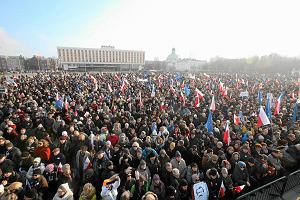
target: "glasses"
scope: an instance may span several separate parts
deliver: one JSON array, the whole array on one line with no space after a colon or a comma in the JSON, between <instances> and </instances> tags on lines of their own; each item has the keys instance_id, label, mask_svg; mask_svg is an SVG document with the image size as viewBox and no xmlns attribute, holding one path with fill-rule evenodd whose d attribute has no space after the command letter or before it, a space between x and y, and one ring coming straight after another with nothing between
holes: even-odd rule
<instances>
[{"instance_id":1,"label":"glasses","mask_svg":"<svg viewBox=\"0 0 300 200\"><path fill-rule=\"evenodd\" d=\"M133 148L137 147L138 146L133 146Z\"/></svg>"}]
</instances>

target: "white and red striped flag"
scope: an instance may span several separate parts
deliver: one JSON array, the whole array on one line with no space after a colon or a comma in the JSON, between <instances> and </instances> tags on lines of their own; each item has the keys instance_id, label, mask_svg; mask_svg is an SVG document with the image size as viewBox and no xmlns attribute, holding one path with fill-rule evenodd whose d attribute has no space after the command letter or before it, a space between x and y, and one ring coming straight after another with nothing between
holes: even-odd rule
<instances>
[{"instance_id":1,"label":"white and red striped flag","mask_svg":"<svg viewBox=\"0 0 300 200\"><path fill-rule=\"evenodd\" d=\"M270 124L270 122L264 110L263 109L262 105L260 108L260 113L259 111L257 126L260 127L264 125L266 125Z\"/></svg>"},{"instance_id":2,"label":"white and red striped flag","mask_svg":"<svg viewBox=\"0 0 300 200\"><path fill-rule=\"evenodd\" d=\"M124 80L122 81L121 90L122 94L126 93L125 92L126 86L126 84Z\"/></svg>"},{"instance_id":3,"label":"white and red striped flag","mask_svg":"<svg viewBox=\"0 0 300 200\"><path fill-rule=\"evenodd\" d=\"M113 91L113 90L110 84L108 82L108 89L111 94Z\"/></svg>"},{"instance_id":4,"label":"white and red striped flag","mask_svg":"<svg viewBox=\"0 0 300 200\"><path fill-rule=\"evenodd\" d=\"M213 112L216 110L215 99L213 95L212 97L212 101L210 106L210 110Z\"/></svg>"},{"instance_id":5,"label":"white and red striped flag","mask_svg":"<svg viewBox=\"0 0 300 200\"><path fill-rule=\"evenodd\" d=\"M65 101L64 104L65 110L68 110L69 108L69 104L67 100L67 97L65 97Z\"/></svg>"},{"instance_id":6,"label":"white and red striped flag","mask_svg":"<svg viewBox=\"0 0 300 200\"><path fill-rule=\"evenodd\" d=\"M200 90L196 88L195 91L195 95L200 97L200 99L203 99L204 95Z\"/></svg>"},{"instance_id":7,"label":"white and red striped flag","mask_svg":"<svg viewBox=\"0 0 300 200\"><path fill-rule=\"evenodd\" d=\"M234 124L236 125L240 125L241 124L241 120L240 120L239 116L238 116L234 114Z\"/></svg>"},{"instance_id":8,"label":"white and red striped flag","mask_svg":"<svg viewBox=\"0 0 300 200\"><path fill-rule=\"evenodd\" d=\"M280 110L281 101L282 97L282 93L278 98L276 104L274 112L274 116L279 114Z\"/></svg>"},{"instance_id":9,"label":"white and red striped flag","mask_svg":"<svg viewBox=\"0 0 300 200\"><path fill-rule=\"evenodd\" d=\"M243 185L239 186L234 187L234 189L233 189L235 193L239 193L244 189L245 185Z\"/></svg>"},{"instance_id":10,"label":"white and red striped flag","mask_svg":"<svg viewBox=\"0 0 300 200\"><path fill-rule=\"evenodd\" d=\"M57 168L57 172L60 173L62 173L63 172L62 167L63 167L61 162L60 162Z\"/></svg>"},{"instance_id":11,"label":"white and red striped flag","mask_svg":"<svg viewBox=\"0 0 300 200\"><path fill-rule=\"evenodd\" d=\"M227 122L225 130L223 137L223 142L229 146L229 145L231 141L230 135L229 126L228 122Z\"/></svg>"},{"instance_id":12,"label":"white and red striped flag","mask_svg":"<svg viewBox=\"0 0 300 200\"><path fill-rule=\"evenodd\" d=\"M226 189L224 185L223 180L222 182L219 190L218 197L221 198L225 197L225 193Z\"/></svg>"},{"instance_id":13,"label":"white and red striped flag","mask_svg":"<svg viewBox=\"0 0 300 200\"><path fill-rule=\"evenodd\" d=\"M143 105L142 98L141 91L139 91L139 106L142 107Z\"/></svg>"},{"instance_id":14,"label":"white and red striped flag","mask_svg":"<svg viewBox=\"0 0 300 200\"><path fill-rule=\"evenodd\" d=\"M92 164L89 158L90 157L86 157L86 158L83 164L83 171L85 171L91 168L92 168Z\"/></svg>"}]
</instances>

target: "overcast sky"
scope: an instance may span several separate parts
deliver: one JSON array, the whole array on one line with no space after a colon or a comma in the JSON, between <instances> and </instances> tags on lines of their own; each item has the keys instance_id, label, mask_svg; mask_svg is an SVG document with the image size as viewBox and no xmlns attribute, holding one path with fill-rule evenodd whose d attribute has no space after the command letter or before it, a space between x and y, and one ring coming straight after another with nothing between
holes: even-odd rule
<instances>
[{"instance_id":1,"label":"overcast sky","mask_svg":"<svg viewBox=\"0 0 300 200\"><path fill-rule=\"evenodd\" d=\"M299 10L300 1L294 0L186 0L92 0L85 1L79 0L63 0L59 1L47 0L38 1L34 0L11 0L1 2L0 23L0 55L21 55L30 56L34 54L48 56L57 56L56 47L61 46L86 47L99 47L103 45L111 45L119 49L146 50L146 60L152 60L156 58L162 60L166 59L173 46L178 54L181 58L209 59L218 56L232 58L247 57L256 55L260 56L273 53L290 56L300 56L300 31L299 24L300 14Z\"/></svg>"}]
</instances>

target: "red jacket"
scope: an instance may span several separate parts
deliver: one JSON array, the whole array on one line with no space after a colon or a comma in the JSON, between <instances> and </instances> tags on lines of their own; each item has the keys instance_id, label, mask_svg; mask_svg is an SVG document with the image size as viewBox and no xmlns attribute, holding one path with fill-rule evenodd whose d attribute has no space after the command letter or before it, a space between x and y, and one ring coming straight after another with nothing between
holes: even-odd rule
<instances>
[{"instance_id":1,"label":"red jacket","mask_svg":"<svg viewBox=\"0 0 300 200\"><path fill-rule=\"evenodd\" d=\"M118 143L119 137L119 136L115 134L113 135L108 136L107 140L111 142L112 146L114 146Z\"/></svg>"},{"instance_id":2,"label":"red jacket","mask_svg":"<svg viewBox=\"0 0 300 200\"><path fill-rule=\"evenodd\" d=\"M49 161L51 156L51 151L49 147L38 147L35 149L35 153L34 153L36 157L40 157L43 161Z\"/></svg>"}]
</instances>

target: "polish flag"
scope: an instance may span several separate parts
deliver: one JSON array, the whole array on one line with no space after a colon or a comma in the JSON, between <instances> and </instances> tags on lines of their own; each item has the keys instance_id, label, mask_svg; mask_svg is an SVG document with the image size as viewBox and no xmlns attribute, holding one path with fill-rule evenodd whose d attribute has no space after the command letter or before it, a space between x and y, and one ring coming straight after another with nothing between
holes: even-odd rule
<instances>
[{"instance_id":1,"label":"polish flag","mask_svg":"<svg viewBox=\"0 0 300 200\"><path fill-rule=\"evenodd\" d=\"M213 95L212 100L210 107L210 110L214 112L216 109L215 100Z\"/></svg>"},{"instance_id":2,"label":"polish flag","mask_svg":"<svg viewBox=\"0 0 300 200\"><path fill-rule=\"evenodd\" d=\"M63 167L61 163L62 162L60 162L57 168L57 172L60 173L62 173L63 172L62 167Z\"/></svg>"},{"instance_id":3,"label":"polish flag","mask_svg":"<svg viewBox=\"0 0 300 200\"><path fill-rule=\"evenodd\" d=\"M223 84L220 80L219 87L219 91L222 93L224 89L224 82Z\"/></svg>"},{"instance_id":4,"label":"polish flag","mask_svg":"<svg viewBox=\"0 0 300 200\"><path fill-rule=\"evenodd\" d=\"M203 99L204 95L200 90L196 88L195 91L196 98L198 96L201 98L199 99Z\"/></svg>"},{"instance_id":5,"label":"polish flag","mask_svg":"<svg viewBox=\"0 0 300 200\"><path fill-rule=\"evenodd\" d=\"M185 104L185 97L182 91L181 90L179 99L183 104L184 106Z\"/></svg>"},{"instance_id":6,"label":"polish flag","mask_svg":"<svg viewBox=\"0 0 300 200\"><path fill-rule=\"evenodd\" d=\"M280 108L282 95L280 95L277 100L276 105L274 112L274 115L278 115L280 111Z\"/></svg>"},{"instance_id":7,"label":"polish flag","mask_svg":"<svg viewBox=\"0 0 300 200\"><path fill-rule=\"evenodd\" d=\"M85 171L91 168L92 168L92 164L89 158L87 157L85 161L84 160L83 169Z\"/></svg>"},{"instance_id":8,"label":"polish flag","mask_svg":"<svg viewBox=\"0 0 300 200\"><path fill-rule=\"evenodd\" d=\"M110 84L108 82L108 89L111 94L113 90L112 89Z\"/></svg>"},{"instance_id":9,"label":"polish flag","mask_svg":"<svg viewBox=\"0 0 300 200\"><path fill-rule=\"evenodd\" d=\"M222 96L224 97L228 95L228 91L227 87L224 87L223 91L222 92Z\"/></svg>"},{"instance_id":10,"label":"polish flag","mask_svg":"<svg viewBox=\"0 0 300 200\"><path fill-rule=\"evenodd\" d=\"M173 86L173 80L171 80L170 90L172 93L173 95L175 92L175 90Z\"/></svg>"},{"instance_id":11,"label":"polish flag","mask_svg":"<svg viewBox=\"0 0 300 200\"><path fill-rule=\"evenodd\" d=\"M126 93L125 92L126 86L126 84L124 80L122 81L121 90L122 94Z\"/></svg>"},{"instance_id":12,"label":"polish flag","mask_svg":"<svg viewBox=\"0 0 300 200\"><path fill-rule=\"evenodd\" d=\"M234 114L234 124L236 125L240 125L241 124L241 120L240 120L239 116L238 116Z\"/></svg>"},{"instance_id":13,"label":"polish flag","mask_svg":"<svg viewBox=\"0 0 300 200\"><path fill-rule=\"evenodd\" d=\"M209 79L211 77L207 74L205 73L203 74L206 79Z\"/></svg>"},{"instance_id":14,"label":"polish flag","mask_svg":"<svg viewBox=\"0 0 300 200\"><path fill-rule=\"evenodd\" d=\"M234 189L233 189L235 193L239 193L244 189L245 185L243 185L239 186L234 187Z\"/></svg>"},{"instance_id":15,"label":"polish flag","mask_svg":"<svg viewBox=\"0 0 300 200\"><path fill-rule=\"evenodd\" d=\"M194 105L194 108L198 108L200 105L200 97L197 93Z\"/></svg>"},{"instance_id":16,"label":"polish flag","mask_svg":"<svg viewBox=\"0 0 300 200\"><path fill-rule=\"evenodd\" d=\"M119 80L119 78L117 74L114 75L115 80Z\"/></svg>"},{"instance_id":17,"label":"polish flag","mask_svg":"<svg viewBox=\"0 0 300 200\"><path fill-rule=\"evenodd\" d=\"M229 146L229 145L231 141L229 128L229 124L227 122L225 130L223 137L223 142Z\"/></svg>"},{"instance_id":18,"label":"polish flag","mask_svg":"<svg viewBox=\"0 0 300 200\"><path fill-rule=\"evenodd\" d=\"M68 110L69 108L69 104L67 100L67 96L65 99L65 103L64 104L65 110Z\"/></svg>"},{"instance_id":19,"label":"polish flag","mask_svg":"<svg viewBox=\"0 0 300 200\"><path fill-rule=\"evenodd\" d=\"M221 198L225 197L225 193L226 189L224 185L223 180L222 182L219 190L218 197Z\"/></svg>"},{"instance_id":20,"label":"polish flag","mask_svg":"<svg viewBox=\"0 0 300 200\"><path fill-rule=\"evenodd\" d=\"M262 105L260 108L260 113L259 111L257 126L260 127L264 125L266 125L270 124L270 122L264 110L263 109Z\"/></svg>"},{"instance_id":21,"label":"polish flag","mask_svg":"<svg viewBox=\"0 0 300 200\"><path fill-rule=\"evenodd\" d=\"M89 77L93 84L96 85L97 84L97 80L96 79L94 76L90 75L90 77Z\"/></svg>"},{"instance_id":22,"label":"polish flag","mask_svg":"<svg viewBox=\"0 0 300 200\"><path fill-rule=\"evenodd\" d=\"M140 90L139 95L139 106L142 107L143 105L141 92Z\"/></svg>"},{"instance_id":23,"label":"polish flag","mask_svg":"<svg viewBox=\"0 0 300 200\"><path fill-rule=\"evenodd\" d=\"M163 101L160 106L160 110L164 111L164 109L165 111L167 107L164 103Z\"/></svg>"}]
</instances>

